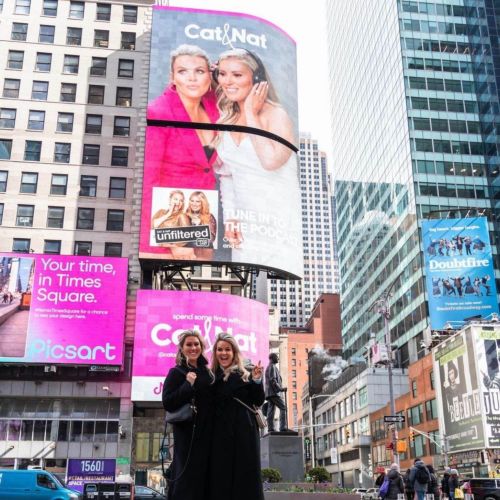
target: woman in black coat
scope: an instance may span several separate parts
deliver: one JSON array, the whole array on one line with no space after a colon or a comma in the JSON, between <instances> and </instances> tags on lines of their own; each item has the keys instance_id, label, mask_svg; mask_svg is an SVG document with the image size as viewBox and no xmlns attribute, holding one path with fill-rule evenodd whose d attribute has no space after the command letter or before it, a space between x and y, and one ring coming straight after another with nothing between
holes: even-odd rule
<instances>
[{"instance_id":1,"label":"woman in black coat","mask_svg":"<svg viewBox=\"0 0 500 500\"><path fill-rule=\"evenodd\" d=\"M176 360L176 366L170 370L164 382L162 398L164 409L171 412L194 400L197 412L194 421L173 423L174 451L172 464L169 470L167 499L172 500L205 500L208 469L210 439L213 422L213 399L212 392L213 374L209 369L207 359L203 356L204 344L201 335L195 331L186 331L180 337L178 354Z\"/></svg>"},{"instance_id":2,"label":"woman in black coat","mask_svg":"<svg viewBox=\"0 0 500 500\"><path fill-rule=\"evenodd\" d=\"M212 359L212 370L216 377L214 385L215 403L215 418L211 449L209 485L209 500L264 500L261 476L259 431L254 414L235 398L251 408L255 405L260 407L265 399L262 381L262 367L259 362L253 369L251 374L244 368L237 343L231 335L220 333L215 344Z\"/></svg>"}]
</instances>

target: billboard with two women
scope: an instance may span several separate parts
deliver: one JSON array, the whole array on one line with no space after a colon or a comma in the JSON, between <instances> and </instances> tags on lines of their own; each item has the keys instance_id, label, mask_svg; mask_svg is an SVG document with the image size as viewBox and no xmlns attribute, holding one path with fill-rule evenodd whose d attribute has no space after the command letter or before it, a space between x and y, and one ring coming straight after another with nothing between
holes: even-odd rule
<instances>
[{"instance_id":1,"label":"billboard with two women","mask_svg":"<svg viewBox=\"0 0 500 500\"><path fill-rule=\"evenodd\" d=\"M493 313L499 313L491 246L486 217L458 219L432 219L422 221L422 234L424 247L426 278L431 328L436 330L443 329L446 323L450 322L454 326L473 316L489 317Z\"/></svg>"},{"instance_id":2,"label":"billboard with two women","mask_svg":"<svg viewBox=\"0 0 500 500\"><path fill-rule=\"evenodd\" d=\"M141 225L140 258L200 262L235 263L267 269L282 277L300 277L302 273L301 205L296 147L298 131L297 122L296 48L293 40L279 28L259 18L243 14L154 6L153 17Z\"/></svg>"}]
</instances>

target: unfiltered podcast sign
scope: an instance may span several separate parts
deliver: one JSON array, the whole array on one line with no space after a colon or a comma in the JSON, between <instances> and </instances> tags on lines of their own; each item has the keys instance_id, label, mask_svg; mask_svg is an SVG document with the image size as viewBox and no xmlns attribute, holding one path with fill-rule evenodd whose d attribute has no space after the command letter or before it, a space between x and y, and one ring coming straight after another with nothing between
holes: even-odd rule
<instances>
[{"instance_id":1,"label":"unfiltered podcast sign","mask_svg":"<svg viewBox=\"0 0 500 500\"><path fill-rule=\"evenodd\" d=\"M125 258L99 258L55 255L11 254L0 254L0 316L0 362L65 364L121 365L123 354L124 321L128 264Z\"/></svg>"},{"instance_id":2,"label":"unfiltered podcast sign","mask_svg":"<svg viewBox=\"0 0 500 500\"><path fill-rule=\"evenodd\" d=\"M268 357L269 347L269 335L268 306L257 301L233 295L203 292L139 290L137 296L136 321L134 344L132 382L132 401L161 401L163 382L167 373L175 364L180 335L186 330L198 330L204 339L206 349L205 356L209 359L218 334L223 332L233 335L245 359L255 363L259 361L264 365Z\"/></svg>"},{"instance_id":3,"label":"unfiltered podcast sign","mask_svg":"<svg viewBox=\"0 0 500 500\"><path fill-rule=\"evenodd\" d=\"M431 329L443 329L446 323L463 322L465 318L478 315L485 317L498 312L498 307L491 248L488 231L487 220L484 216L475 218L423 220L422 231L424 246L426 281L431 325Z\"/></svg>"}]
</instances>

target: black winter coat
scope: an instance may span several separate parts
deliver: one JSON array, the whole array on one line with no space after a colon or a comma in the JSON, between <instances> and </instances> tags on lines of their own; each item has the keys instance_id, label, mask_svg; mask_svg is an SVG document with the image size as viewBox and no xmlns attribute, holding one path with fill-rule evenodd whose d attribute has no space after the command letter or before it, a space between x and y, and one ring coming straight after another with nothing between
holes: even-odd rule
<instances>
[{"instance_id":1,"label":"black winter coat","mask_svg":"<svg viewBox=\"0 0 500 500\"><path fill-rule=\"evenodd\" d=\"M234 399L233 395L251 407L255 405L260 406L265 402L263 384L252 381L244 382L239 373L232 373L227 381L223 381L223 373L221 369L216 375L216 381L214 385L215 401L215 417L211 448L209 487L209 500L264 500L261 476L260 451L260 437L254 414Z\"/></svg>"},{"instance_id":2,"label":"black winter coat","mask_svg":"<svg viewBox=\"0 0 500 500\"><path fill-rule=\"evenodd\" d=\"M398 471L394 470L390 470L387 476L390 482L389 487L388 493L384 498L384 500L397 500L399 494L405 493L405 487L403 479L401 475Z\"/></svg>"},{"instance_id":3,"label":"black winter coat","mask_svg":"<svg viewBox=\"0 0 500 500\"><path fill-rule=\"evenodd\" d=\"M172 368L165 379L162 397L163 407L168 411L174 411L190 401L194 397L197 410L195 431L193 437L193 422L185 422L173 424L174 444L174 452L172 464L170 470L170 478L176 480L169 483L167 498L171 500L205 500L208 469L210 439L213 423L213 409L212 378L206 367L206 362L200 358L199 365L197 369L183 365ZM197 377L193 386L185 379L188 371L196 371ZM189 451L192 437L193 441L190 456ZM183 473L187 460L189 460Z\"/></svg>"}]
</instances>

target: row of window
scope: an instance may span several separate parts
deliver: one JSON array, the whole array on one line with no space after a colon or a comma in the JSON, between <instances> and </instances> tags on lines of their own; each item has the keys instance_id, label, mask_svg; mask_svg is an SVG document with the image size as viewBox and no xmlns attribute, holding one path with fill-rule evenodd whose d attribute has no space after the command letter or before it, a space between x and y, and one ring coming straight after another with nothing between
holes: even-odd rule
<instances>
[{"instance_id":1,"label":"row of window","mask_svg":"<svg viewBox=\"0 0 500 500\"><path fill-rule=\"evenodd\" d=\"M440 71L453 73L472 74L494 75L494 66L490 63L473 64L472 62L452 60L410 57L404 57L403 60L405 69L410 69L436 71Z\"/></svg>"},{"instance_id":2,"label":"row of window","mask_svg":"<svg viewBox=\"0 0 500 500\"><path fill-rule=\"evenodd\" d=\"M424 196L435 196L457 198L455 197L466 198L489 199L489 192L487 186L478 186L459 184L458 185L446 183L424 182L419 182L417 194Z\"/></svg>"},{"instance_id":3,"label":"row of window","mask_svg":"<svg viewBox=\"0 0 500 500\"><path fill-rule=\"evenodd\" d=\"M19 227L33 227L35 209L35 205L30 205L18 204L17 208L15 225ZM86 208L80 207L77 211L76 229L85 230L94 230L95 208ZM107 209L106 230L122 232L124 228L125 210ZM47 216L46 227L51 228L63 228L64 223L65 207L59 207L49 206L47 210ZM1 212L3 216L3 203Z\"/></svg>"},{"instance_id":4,"label":"row of window","mask_svg":"<svg viewBox=\"0 0 500 500\"><path fill-rule=\"evenodd\" d=\"M7 69L18 70L23 69L25 52L20 50L9 50L7 61ZM108 59L105 57L92 57L89 73L92 76L106 76L107 70L107 63ZM133 78L134 74L134 60L130 59L118 59L117 77L122 78ZM35 71L44 72L50 71L52 54L48 53L37 53L35 65ZM73 74L78 73L79 65L79 59L75 60L79 56L69 55L65 55L63 66L63 72Z\"/></svg>"},{"instance_id":5,"label":"row of window","mask_svg":"<svg viewBox=\"0 0 500 500\"><path fill-rule=\"evenodd\" d=\"M410 109L420 110L441 111L445 111L459 113L473 113L477 114L479 111L479 106L477 102L469 100L445 99L421 97L410 97L409 99Z\"/></svg>"},{"instance_id":6,"label":"row of window","mask_svg":"<svg viewBox=\"0 0 500 500\"><path fill-rule=\"evenodd\" d=\"M413 19L400 19L400 24L401 30L413 31L414 32L434 33L459 35L488 36L487 28L486 26L472 25L467 26L466 24L460 23L442 22Z\"/></svg>"},{"instance_id":7,"label":"row of window","mask_svg":"<svg viewBox=\"0 0 500 500\"><path fill-rule=\"evenodd\" d=\"M38 185L38 178L39 174L35 172L22 172L19 192L26 194L33 194L37 193ZM122 177L110 177L108 194L111 199L126 199L126 185L127 179ZM80 196L95 197L97 192L97 187L98 177L90 175L80 175ZM52 174L52 179L50 189L50 194L61 195L66 195L68 176L64 174ZM0 171L0 193L6 192L8 175L8 171Z\"/></svg>"},{"instance_id":8,"label":"row of window","mask_svg":"<svg viewBox=\"0 0 500 500\"><path fill-rule=\"evenodd\" d=\"M74 241L73 255L88 256L92 255L92 242L86 241ZM24 238L14 238L13 240L12 251L19 253L28 253L32 251L31 246L31 240ZM105 242L104 247L104 256L113 257L122 257L122 243L112 242ZM61 254L62 240L44 240L43 253L48 254ZM0 209L2 206L0 203Z\"/></svg>"},{"instance_id":9,"label":"row of window","mask_svg":"<svg viewBox=\"0 0 500 500\"><path fill-rule=\"evenodd\" d=\"M13 41L27 41L28 35L28 23L13 22L12 25L11 35L10 39ZM121 32L120 45L114 48L123 50L135 50L136 46L136 32ZM43 43L54 43L55 37L55 25L40 25L38 38L38 42ZM66 34L66 45L80 46L82 42L82 28L68 27ZM113 48L109 46L109 30L94 30L93 47Z\"/></svg>"},{"instance_id":10,"label":"row of window","mask_svg":"<svg viewBox=\"0 0 500 500\"><path fill-rule=\"evenodd\" d=\"M448 175L457 176L466 176L483 177L487 175L486 168L484 164L457 162L449 162L429 160L413 160L413 167L415 172L426 174ZM498 166L490 172L495 176L498 172Z\"/></svg>"},{"instance_id":11,"label":"row of window","mask_svg":"<svg viewBox=\"0 0 500 500\"><path fill-rule=\"evenodd\" d=\"M445 79L441 78L410 77L404 80L407 86L412 89L419 89L437 91L444 91L462 93L476 93L475 84L473 81Z\"/></svg>"},{"instance_id":12,"label":"row of window","mask_svg":"<svg viewBox=\"0 0 500 500\"><path fill-rule=\"evenodd\" d=\"M495 156L497 152L496 144L492 143L457 141L430 139L411 139L411 146L413 151L422 152L432 152L449 154L470 155L482 155Z\"/></svg>"},{"instance_id":13,"label":"row of window","mask_svg":"<svg viewBox=\"0 0 500 500\"><path fill-rule=\"evenodd\" d=\"M480 7L455 5L435 3L433 3L422 1L401 1L401 8L403 12L420 13L435 15L448 16L463 17L482 18L486 17L484 8Z\"/></svg>"},{"instance_id":14,"label":"row of window","mask_svg":"<svg viewBox=\"0 0 500 500\"><path fill-rule=\"evenodd\" d=\"M410 121L410 128L414 130L418 130L440 132L464 133L475 134L481 134L481 122L475 121L452 120L433 118L412 118Z\"/></svg>"},{"instance_id":15,"label":"row of window","mask_svg":"<svg viewBox=\"0 0 500 500\"><path fill-rule=\"evenodd\" d=\"M476 55L491 55L491 49L489 45L477 43L467 43L450 40L434 40L411 38L401 38L402 47L408 50L445 53L450 54Z\"/></svg>"},{"instance_id":16,"label":"row of window","mask_svg":"<svg viewBox=\"0 0 500 500\"><path fill-rule=\"evenodd\" d=\"M69 6L68 19L83 19L85 12L85 1L70 1ZM111 21L112 4L104 3L96 3L96 20L101 21ZM127 5L122 5L122 22L134 24L137 23L137 15L138 11L137 6ZM44 0L40 14L47 17L56 17L58 12L59 4L58 0ZM14 8L14 14L23 15L28 15L31 11L31 0L16 0ZM116 4L114 8L120 8Z\"/></svg>"}]
</instances>

